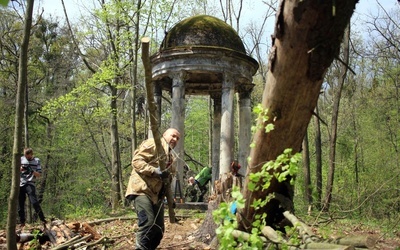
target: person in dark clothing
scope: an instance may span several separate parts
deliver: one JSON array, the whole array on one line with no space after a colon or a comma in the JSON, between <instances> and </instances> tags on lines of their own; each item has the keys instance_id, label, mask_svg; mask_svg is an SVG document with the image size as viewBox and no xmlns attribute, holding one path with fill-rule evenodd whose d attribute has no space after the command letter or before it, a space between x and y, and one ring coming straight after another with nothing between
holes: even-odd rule
<instances>
[{"instance_id":1,"label":"person in dark clothing","mask_svg":"<svg viewBox=\"0 0 400 250\"><path fill-rule=\"evenodd\" d=\"M25 214L25 204L26 196L28 196L32 205L40 220L45 224L46 222L45 217L36 194L36 188L35 186L36 178L40 177L42 170L39 158L33 157L33 150L30 148L24 148L24 156L21 157L20 178L20 183L19 202L18 213L20 221L21 227L25 226L26 219Z\"/></svg>"}]
</instances>

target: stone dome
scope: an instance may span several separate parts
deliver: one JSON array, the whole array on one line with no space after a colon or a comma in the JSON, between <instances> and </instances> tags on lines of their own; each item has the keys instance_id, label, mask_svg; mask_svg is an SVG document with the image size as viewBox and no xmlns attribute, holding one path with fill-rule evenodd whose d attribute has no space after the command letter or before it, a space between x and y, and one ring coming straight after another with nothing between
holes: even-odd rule
<instances>
[{"instance_id":1,"label":"stone dome","mask_svg":"<svg viewBox=\"0 0 400 250\"><path fill-rule=\"evenodd\" d=\"M245 48L242 41L235 30L229 25L223 21L215 17L207 15L198 15L183 20L175 25L166 35L161 45L160 51L167 49L180 48L185 47L200 46L230 49L240 53L246 54Z\"/></svg>"}]
</instances>

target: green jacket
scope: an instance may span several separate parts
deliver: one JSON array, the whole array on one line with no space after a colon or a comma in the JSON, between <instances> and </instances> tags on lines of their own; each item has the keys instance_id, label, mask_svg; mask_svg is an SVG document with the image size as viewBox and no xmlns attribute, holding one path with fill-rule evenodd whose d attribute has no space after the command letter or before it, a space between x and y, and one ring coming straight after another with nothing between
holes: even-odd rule
<instances>
[{"instance_id":1,"label":"green jacket","mask_svg":"<svg viewBox=\"0 0 400 250\"><path fill-rule=\"evenodd\" d=\"M125 197L132 195L147 195L151 199L154 204L156 204L159 198L159 194L163 186L163 182L160 176L155 173L155 169L159 167L159 160L162 159L167 163L171 160L172 163L175 159L170 153L167 153L161 156L157 156L157 155L154 139L150 138L151 139L146 140L135 150L132 161L132 165L133 169L130 176L126 192ZM164 152L169 152L169 146L165 140L161 139L162 145L164 149ZM170 172L174 172L172 168Z\"/></svg>"},{"instance_id":2,"label":"green jacket","mask_svg":"<svg viewBox=\"0 0 400 250\"><path fill-rule=\"evenodd\" d=\"M211 176L212 170L210 167L205 167L198 173L200 174L196 175L195 179L199 184L199 185L203 187L205 185L211 180Z\"/></svg>"}]
</instances>

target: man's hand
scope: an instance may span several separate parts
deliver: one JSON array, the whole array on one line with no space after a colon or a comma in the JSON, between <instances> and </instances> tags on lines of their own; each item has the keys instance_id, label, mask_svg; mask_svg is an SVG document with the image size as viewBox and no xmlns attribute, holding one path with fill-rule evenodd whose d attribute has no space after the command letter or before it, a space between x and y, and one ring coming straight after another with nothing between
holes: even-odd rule
<instances>
[{"instance_id":1,"label":"man's hand","mask_svg":"<svg viewBox=\"0 0 400 250\"><path fill-rule=\"evenodd\" d=\"M158 174L160 177L164 179L165 178L169 177L170 173L168 170L161 171L160 167L159 167L155 169L154 173Z\"/></svg>"},{"instance_id":2,"label":"man's hand","mask_svg":"<svg viewBox=\"0 0 400 250\"><path fill-rule=\"evenodd\" d=\"M31 166L27 165L22 165L21 171L27 174L29 174L33 172L33 168L32 170Z\"/></svg>"}]
</instances>

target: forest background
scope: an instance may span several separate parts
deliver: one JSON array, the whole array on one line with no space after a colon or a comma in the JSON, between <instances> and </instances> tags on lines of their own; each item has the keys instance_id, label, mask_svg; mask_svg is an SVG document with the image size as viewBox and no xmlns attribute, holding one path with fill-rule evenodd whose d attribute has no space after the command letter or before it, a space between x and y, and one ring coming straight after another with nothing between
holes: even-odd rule
<instances>
[{"instance_id":1,"label":"forest background","mask_svg":"<svg viewBox=\"0 0 400 250\"><path fill-rule=\"evenodd\" d=\"M34 147L35 155L41 159L44 172L37 189L46 215L62 219L82 215L106 214L124 208L123 195L131 169L130 164L132 152L148 133L143 67L140 60L140 36L151 37L152 54L157 51L167 30L184 18L199 14L213 15L225 21L235 29L243 40L248 54L259 62L260 67L254 78L255 88L252 95L253 106L260 102L266 78L267 56L271 41L268 24L274 21L278 1L187 1L137 1L136 5L124 0L76 2L79 13L68 21L54 13L47 14L40 1L36 3L29 53L28 81L25 116L24 146ZM400 5L393 0L391 5L386 1L374 1L370 12L356 13L351 22L349 67L352 71L341 86L340 61L335 60L325 78L314 120L309 125L303 148L303 165L305 171L298 174L295 187L295 204L297 212L306 213L311 206L317 214L323 203L328 177L334 173L335 178L327 217L359 219L364 223L379 225L389 233L396 233L400 220L400 170L399 166L400 98L399 88L400 80ZM23 22L23 2L12 1L7 8L0 8L1 61L0 68L1 145L0 164L0 226L5 226L7 215L7 198L10 191L15 106L18 72L18 59ZM203 166L210 165L211 102L207 96L186 96L185 142L185 162L195 173ZM163 105L162 129L169 127L171 116L170 105ZM240 15L242 6L252 6L260 16L255 19ZM331 157L332 141L336 147L336 156ZM163 93L164 103L171 99L167 93ZM332 160L336 163L333 170L328 163ZM333 140L332 135L336 128L338 137Z\"/></svg>"}]
</instances>

